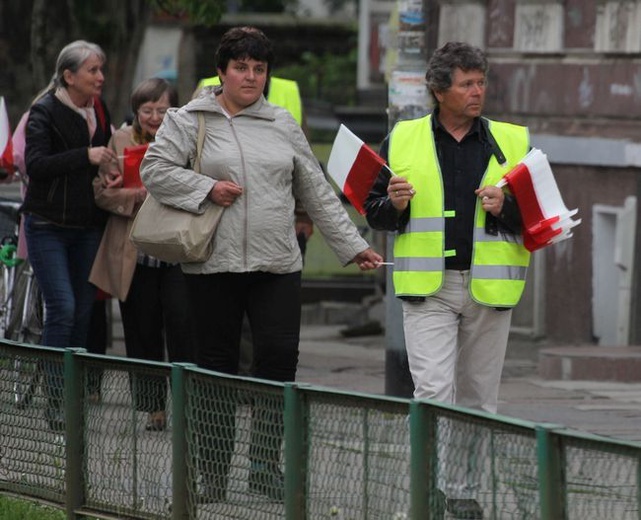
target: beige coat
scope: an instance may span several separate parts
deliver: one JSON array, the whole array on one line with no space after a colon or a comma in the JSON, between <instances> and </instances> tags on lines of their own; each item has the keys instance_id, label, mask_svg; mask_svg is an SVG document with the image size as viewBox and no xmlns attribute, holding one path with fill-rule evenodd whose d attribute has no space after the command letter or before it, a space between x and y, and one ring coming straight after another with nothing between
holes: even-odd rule
<instances>
[{"instance_id":1,"label":"beige coat","mask_svg":"<svg viewBox=\"0 0 641 520\"><path fill-rule=\"evenodd\" d=\"M140 206L136 201L138 189L130 188L104 188L103 183L107 171L101 168L100 175L94 180L94 192L97 205L111 213L106 226L90 275L89 281L98 287L122 301L126 300L135 270L138 251L129 239L129 232L135 216ZM126 127L116 131L110 141L109 146L114 149L119 157L119 170L123 172L123 162L121 158L125 147L135 145L132 136L132 127Z\"/></svg>"}]
</instances>

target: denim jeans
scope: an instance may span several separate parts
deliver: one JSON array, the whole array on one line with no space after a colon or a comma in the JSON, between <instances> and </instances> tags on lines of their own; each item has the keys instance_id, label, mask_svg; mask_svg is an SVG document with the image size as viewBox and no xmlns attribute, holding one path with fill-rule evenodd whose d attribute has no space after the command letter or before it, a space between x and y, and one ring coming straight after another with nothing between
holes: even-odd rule
<instances>
[{"instance_id":1,"label":"denim jeans","mask_svg":"<svg viewBox=\"0 0 641 520\"><path fill-rule=\"evenodd\" d=\"M87 280L102 236L102 228L67 228L46 222L33 215L25 215L25 233L30 261L45 302L45 321L42 339L42 345L57 347L85 347L87 339L93 303L97 289ZM57 367L49 367L45 370L47 391L50 398L59 399L62 395L62 364Z\"/></svg>"}]
</instances>

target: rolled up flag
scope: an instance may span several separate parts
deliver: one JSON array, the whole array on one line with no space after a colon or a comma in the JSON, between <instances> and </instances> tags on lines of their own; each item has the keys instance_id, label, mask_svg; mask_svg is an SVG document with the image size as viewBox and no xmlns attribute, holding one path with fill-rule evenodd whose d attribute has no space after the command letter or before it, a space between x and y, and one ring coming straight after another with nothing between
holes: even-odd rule
<instances>
[{"instance_id":1,"label":"rolled up flag","mask_svg":"<svg viewBox=\"0 0 641 520\"><path fill-rule=\"evenodd\" d=\"M383 159L345 126L341 124L333 144L327 166L327 171L332 179L350 202L361 214L365 214L364 203L381 169L385 168L389 169Z\"/></svg>"},{"instance_id":2,"label":"rolled up flag","mask_svg":"<svg viewBox=\"0 0 641 520\"><path fill-rule=\"evenodd\" d=\"M143 144L124 148L123 167L123 187L130 188L139 188L143 186L140 176L140 165L148 148L148 144Z\"/></svg>"},{"instance_id":3,"label":"rolled up flag","mask_svg":"<svg viewBox=\"0 0 641 520\"><path fill-rule=\"evenodd\" d=\"M562 241L572 236L571 229L580 224L581 219L575 220L571 217L577 214L578 209L568 210L562 198L547 158L539 149L533 148L513 169L504 176L497 186L502 187L507 184L516 198L523 223L524 246L530 251L534 251L548 245Z\"/></svg>"},{"instance_id":4,"label":"rolled up flag","mask_svg":"<svg viewBox=\"0 0 641 520\"><path fill-rule=\"evenodd\" d=\"M14 173L13 150L11 136L11 132L7 110L4 97L0 96L0 167L6 170L10 175Z\"/></svg>"}]
</instances>

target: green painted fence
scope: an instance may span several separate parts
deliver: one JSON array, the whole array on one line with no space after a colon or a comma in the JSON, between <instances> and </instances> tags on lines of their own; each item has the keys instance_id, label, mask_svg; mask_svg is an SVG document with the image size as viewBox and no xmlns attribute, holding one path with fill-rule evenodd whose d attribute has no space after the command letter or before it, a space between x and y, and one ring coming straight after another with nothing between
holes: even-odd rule
<instances>
[{"instance_id":1,"label":"green painted fence","mask_svg":"<svg viewBox=\"0 0 641 520\"><path fill-rule=\"evenodd\" d=\"M190 365L157 363L88 354L79 349L64 350L21 345L6 341L0 343L0 493L46 502L65 510L68 518L195 519L280 519L385 520L450 518L444 508L442 491L474 497L483 508L485 519L618 520L641 519L641 445L571 431L555 425L537 424L429 402L346 392L301 384L281 384L214 373ZM165 431L146 431L146 415L159 390L167 392L168 425ZM51 401L46 396L60 397L66 418L61 431L52 431L44 415ZM36 387L30 402L18 405L15 398L16 382L36 375ZM89 379L103 378L100 401L84 394ZM281 470L284 480L259 480L256 476L275 475Z\"/></svg>"}]
</instances>

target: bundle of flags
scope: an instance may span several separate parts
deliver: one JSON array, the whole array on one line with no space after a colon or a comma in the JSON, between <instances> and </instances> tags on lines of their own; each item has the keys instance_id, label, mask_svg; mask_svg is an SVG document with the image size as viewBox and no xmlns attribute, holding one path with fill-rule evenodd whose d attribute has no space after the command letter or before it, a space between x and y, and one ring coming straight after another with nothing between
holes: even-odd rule
<instances>
[{"instance_id":1,"label":"bundle of flags","mask_svg":"<svg viewBox=\"0 0 641 520\"><path fill-rule=\"evenodd\" d=\"M507 184L515 197L522 217L524 245L531 253L548 245L562 241L572 236L572 228L580 224L581 219L576 220L572 218L577 214L578 209L568 210L563 201L546 155L534 147L514 168L501 179L497 186L502 187Z\"/></svg>"},{"instance_id":2,"label":"bundle of flags","mask_svg":"<svg viewBox=\"0 0 641 520\"><path fill-rule=\"evenodd\" d=\"M365 214L364 203L382 167L389 169L383 159L345 126L341 124L333 144L327 166L327 172L348 200L361 214Z\"/></svg>"},{"instance_id":3,"label":"bundle of flags","mask_svg":"<svg viewBox=\"0 0 641 520\"><path fill-rule=\"evenodd\" d=\"M4 97L0 96L0 168L6 170L9 174L13 174L14 170L13 151L11 136L11 132L7 110Z\"/></svg>"}]
</instances>

